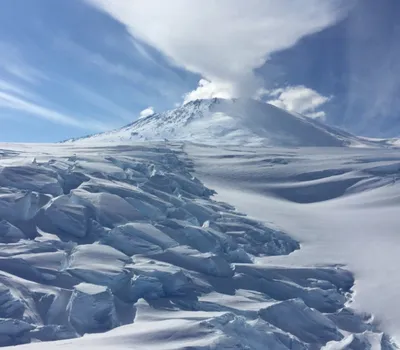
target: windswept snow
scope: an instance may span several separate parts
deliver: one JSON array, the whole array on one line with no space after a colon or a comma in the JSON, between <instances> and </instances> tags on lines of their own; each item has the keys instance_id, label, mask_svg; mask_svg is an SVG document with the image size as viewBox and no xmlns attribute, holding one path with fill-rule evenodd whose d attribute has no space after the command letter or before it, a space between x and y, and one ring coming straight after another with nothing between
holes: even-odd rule
<instances>
[{"instance_id":1,"label":"windswept snow","mask_svg":"<svg viewBox=\"0 0 400 350\"><path fill-rule=\"evenodd\" d=\"M339 150L332 148L268 149L264 148L210 147L187 145L185 150L194 162L197 176L218 192L216 199L226 201L255 218L267 222L272 222L298 240L302 248L288 256L255 258L255 263L262 266L267 265L280 266L284 269L302 266L340 266L354 273L355 283L352 289L354 293L350 306L360 313L365 312L373 315L374 322L400 340L400 314L398 306L400 280L397 270L400 263L397 250L400 245L399 227L400 183L400 155L396 149L364 149L344 148ZM353 323L354 313L344 309L329 318L351 332L361 333L368 330ZM334 345L328 345L325 349L369 349L362 339L356 336Z\"/></svg>"},{"instance_id":2,"label":"windswept snow","mask_svg":"<svg viewBox=\"0 0 400 350\"><path fill-rule=\"evenodd\" d=\"M213 199L214 192L193 176L192 154L196 164L201 164L200 149L190 149L189 158L178 144L150 143L104 145L78 144L40 145L1 145L0 210L0 345L7 346L28 343L20 349L65 349L83 347L87 349L308 349L397 349L373 318L352 307L354 279L350 272L339 266L299 266L264 263L274 256L280 262L302 252L304 246L290 236L302 237L300 227L296 230L290 225L291 236L277 226L266 222L270 213L266 210L260 221L248 217L230 205ZM326 200L310 187L299 188L295 181L315 182L317 186L328 186L326 176L338 179L331 191L351 187L356 194L376 184L388 174L397 174L392 157L387 159L383 167L379 164L349 176L342 170L318 170L309 174L292 172L287 181L279 181L279 169L294 161L295 153L267 156L263 164L277 171L271 190L293 196L281 189L294 188L302 199L307 192L319 200ZM243 161L251 163L251 147L233 155L245 156ZM225 173L227 183L231 183L235 172ZM216 154L217 162L230 160ZM61 341L40 344L36 341Z\"/></svg>"},{"instance_id":3,"label":"windswept snow","mask_svg":"<svg viewBox=\"0 0 400 350\"><path fill-rule=\"evenodd\" d=\"M194 142L211 145L233 144L237 145L280 146L316 146L335 147L352 146L356 147L383 146L390 140L376 140L357 137L337 128L330 127L318 121L298 114L292 113L265 103L249 99L228 100L215 98L210 100L200 100L192 101L178 108L162 113L156 113L141 119L118 130L74 140L67 141L67 143L83 144L100 143L117 143L135 141L173 140Z\"/></svg>"}]
</instances>

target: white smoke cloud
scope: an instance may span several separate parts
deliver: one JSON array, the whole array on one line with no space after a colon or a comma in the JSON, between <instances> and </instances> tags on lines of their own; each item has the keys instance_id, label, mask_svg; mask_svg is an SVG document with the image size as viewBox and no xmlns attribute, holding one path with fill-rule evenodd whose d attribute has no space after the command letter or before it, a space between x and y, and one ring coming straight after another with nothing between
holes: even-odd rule
<instances>
[{"instance_id":1,"label":"white smoke cloud","mask_svg":"<svg viewBox=\"0 0 400 350\"><path fill-rule=\"evenodd\" d=\"M269 0L189 0L130 0L86 0L107 12L126 26L132 35L152 46L168 57L173 63L190 71L198 74L219 88L228 86L232 96L251 97L261 85L254 73L254 69L263 65L271 53L291 47L301 38L332 24L340 18L347 9L343 0L287 0L283 1ZM205 87L200 85L200 90L204 91Z\"/></svg>"},{"instance_id":2,"label":"white smoke cloud","mask_svg":"<svg viewBox=\"0 0 400 350\"><path fill-rule=\"evenodd\" d=\"M276 89L272 91L262 91L262 95L273 97L268 103L292 112L296 112L312 118L316 118L325 119L326 116L324 111L320 110L318 111L324 104L328 102L331 98L320 94L314 90L304 86L288 86L290 87Z\"/></svg>"},{"instance_id":3,"label":"white smoke cloud","mask_svg":"<svg viewBox=\"0 0 400 350\"><path fill-rule=\"evenodd\" d=\"M184 100L183 105L191 101L201 99L210 99L215 97L220 98L230 98L232 95L232 87L228 84L221 84L219 85L215 83L209 81L205 79L200 79L197 89L194 90L184 95Z\"/></svg>"},{"instance_id":4,"label":"white smoke cloud","mask_svg":"<svg viewBox=\"0 0 400 350\"><path fill-rule=\"evenodd\" d=\"M149 116L154 114L155 113L154 108L150 106L150 107L147 108L141 111L139 115L139 119L145 118Z\"/></svg>"}]
</instances>

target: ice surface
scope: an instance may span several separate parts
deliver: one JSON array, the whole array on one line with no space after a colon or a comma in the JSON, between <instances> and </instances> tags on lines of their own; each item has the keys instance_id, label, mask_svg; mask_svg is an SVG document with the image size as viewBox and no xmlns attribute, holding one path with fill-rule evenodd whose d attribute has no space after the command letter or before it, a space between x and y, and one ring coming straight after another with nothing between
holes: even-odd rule
<instances>
[{"instance_id":1,"label":"ice surface","mask_svg":"<svg viewBox=\"0 0 400 350\"><path fill-rule=\"evenodd\" d=\"M216 179L243 192L244 203L249 203L247 194L249 183L259 195L270 196L308 206L341 196L349 199L348 205L356 205L355 196L362 196L366 206L376 209L377 201L386 208L398 201L398 196L389 191L380 193L379 198L368 196L369 191L389 186L397 177L398 156L387 151L386 157L365 149L370 158L367 165L358 149L347 161L336 151L328 149L319 157L312 148L305 151L292 149L284 151L271 149L268 155L253 147L218 149L190 144L146 142L134 144L111 144L1 145L7 155L0 157L2 176L0 183L0 344L4 346L28 343L20 348L45 350L61 348L114 349L128 348L141 349L320 349L397 349L367 307L353 307L359 293L357 277L347 270L346 260L327 265L324 258L312 264L296 262L295 258L307 249L308 242L302 235L305 223L298 221L297 209L292 211L277 204L275 208L252 203L248 206L232 201L242 212L237 211L231 204L214 200L214 191L193 175L214 183L217 190L224 194L224 188ZM325 145L327 130L313 123L311 129L323 138L316 138ZM301 117L289 115L284 123L306 123ZM280 208L292 225L283 225L276 213ZM331 133L328 144L343 145ZM258 219L245 216L257 208ZM312 164L302 168L301 159L310 159ZM244 174L233 167L226 171L236 161ZM335 166L325 160L328 154Z\"/></svg>"},{"instance_id":2,"label":"ice surface","mask_svg":"<svg viewBox=\"0 0 400 350\"><path fill-rule=\"evenodd\" d=\"M93 244L86 245L79 245L70 253L66 270L69 274L86 282L98 285L107 286L114 292L117 293L122 286L129 281L131 276L125 269L125 265L131 262L131 259L121 252L107 245Z\"/></svg>"},{"instance_id":3,"label":"ice surface","mask_svg":"<svg viewBox=\"0 0 400 350\"><path fill-rule=\"evenodd\" d=\"M305 305L303 301L299 299L289 299L275 304L259 311L259 314L262 319L276 326L281 329L294 335L301 340L307 343L314 344L325 344L329 341L336 340L341 340L343 336L336 327L335 323L325 316L315 310L311 309Z\"/></svg>"},{"instance_id":4,"label":"ice surface","mask_svg":"<svg viewBox=\"0 0 400 350\"><path fill-rule=\"evenodd\" d=\"M27 342L29 338L28 334L31 330L35 328L35 327L26 322L20 320L10 319L6 319L0 318L0 346L12 345L16 345Z\"/></svg>"},{"instance_id":5,"label":"ice surface","mask_svg":"<svg viewBox=\"0 0 400 350\"><path fill-rule=\"evenodd\" d=\"M67 306L68 317L70 323L79 334L92 333L97 333L106 331L115 327L118 325L112 292L107 287L85 283L81 283L75 287L68 305Z\"/></svg>"},{"instance_id":6,"label":"ice surface","mask_svg":"<svg viewBox=\"0 0 400 350\"><path fill-rule=\"evenodd\" d=\"M0 186L35 191L40 193L44 193L52 195L58 195L62 193L62 188L58 178L57 173L48 168L41 167L36 164L24 164L16 166L8 166L0 168Z\"/></svg>"},{"instance_id":7,"label":"ice surface","mask_svg":"<svg viewBox=\"0 0 400 350\"><path fill-rule=\"evenodd\" d=\"M1 220L0 223L0 242L3 243L15 243L19 241L20 240L25 238L25 236L22 231L7 221L5 220Z\"/></svg>"}]
</instances>

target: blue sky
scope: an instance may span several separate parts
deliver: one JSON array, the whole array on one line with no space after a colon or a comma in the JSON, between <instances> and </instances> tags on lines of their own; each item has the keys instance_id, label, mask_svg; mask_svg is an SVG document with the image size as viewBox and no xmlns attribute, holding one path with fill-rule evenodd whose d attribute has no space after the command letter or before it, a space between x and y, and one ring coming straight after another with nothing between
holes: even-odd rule
<instances>
[{"instance_id":1,"label":"blue sky","mask_svg":"<svg viewBox=\"0 0 400 350\"><path fill-rule=\"evenodd\" d=\"M358 134L373 136L400 136L400 0L360 0L343 20L315 34L305 38L292 48L275 54L270 62L264 65L261 74L265 76L274 76L272 72L281 72L271 80L279 85L287 83L293 85L304 84L323 95L333 97L323 107L329 123L334 124Z\"/></svg>"},{"instance_id":2,"label":"blue sky","mask_svg":"<svg viewBox=\"0 0 400 350\"><path fill-rule=\"evenodd\" d=\"M271 0L243 2L239 0L214 2L194 1L189 4L181 0L150 0L145 2L117 0L12 0L0 2L0 141L31 142L57 141L122 126L137 118L140 112L150 106L159 111L171 108L189 98L216 96L255 96L285 108L323 119L327 122L361 134L396 136L400 134L400 23L400 2L396 0L372 0L348 1L330 0L322 4L316 1L287 0L283 6Z\"/></svg>"}]
</instances>

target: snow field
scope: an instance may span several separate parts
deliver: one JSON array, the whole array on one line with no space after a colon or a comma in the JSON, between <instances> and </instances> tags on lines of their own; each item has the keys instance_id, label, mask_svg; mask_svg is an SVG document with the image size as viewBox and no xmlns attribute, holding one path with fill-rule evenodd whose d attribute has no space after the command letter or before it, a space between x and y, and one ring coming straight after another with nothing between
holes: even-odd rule
<instances>
[{"instance_id":1,"label":"snow field","mask_svg":"<svg viewBox=\"0 0 400 350\"><path fill-rule=\"evenodd\" d=\"M63 348L83 346L87 348L182 349L190 347L200 349L266 349L315 349L349 343L349 349L356 349L357 344L378 344L383 349L396 349L369 316L361 315L348 306L354 281L351 273L339 267L285 267L255 264L259 259L291 253L300 249L299 243L281 230L247 217L229 205L212 199L213 192L192 175L192 163L180 149L171 150L163 144L141 144L105 146L54 145L49 146L1 145L0 174L0 342L2 346L30 343L27 348ZM71 338L77 339L38 345L35 341L54 341Z\"/></svg>"}]
</instances>

